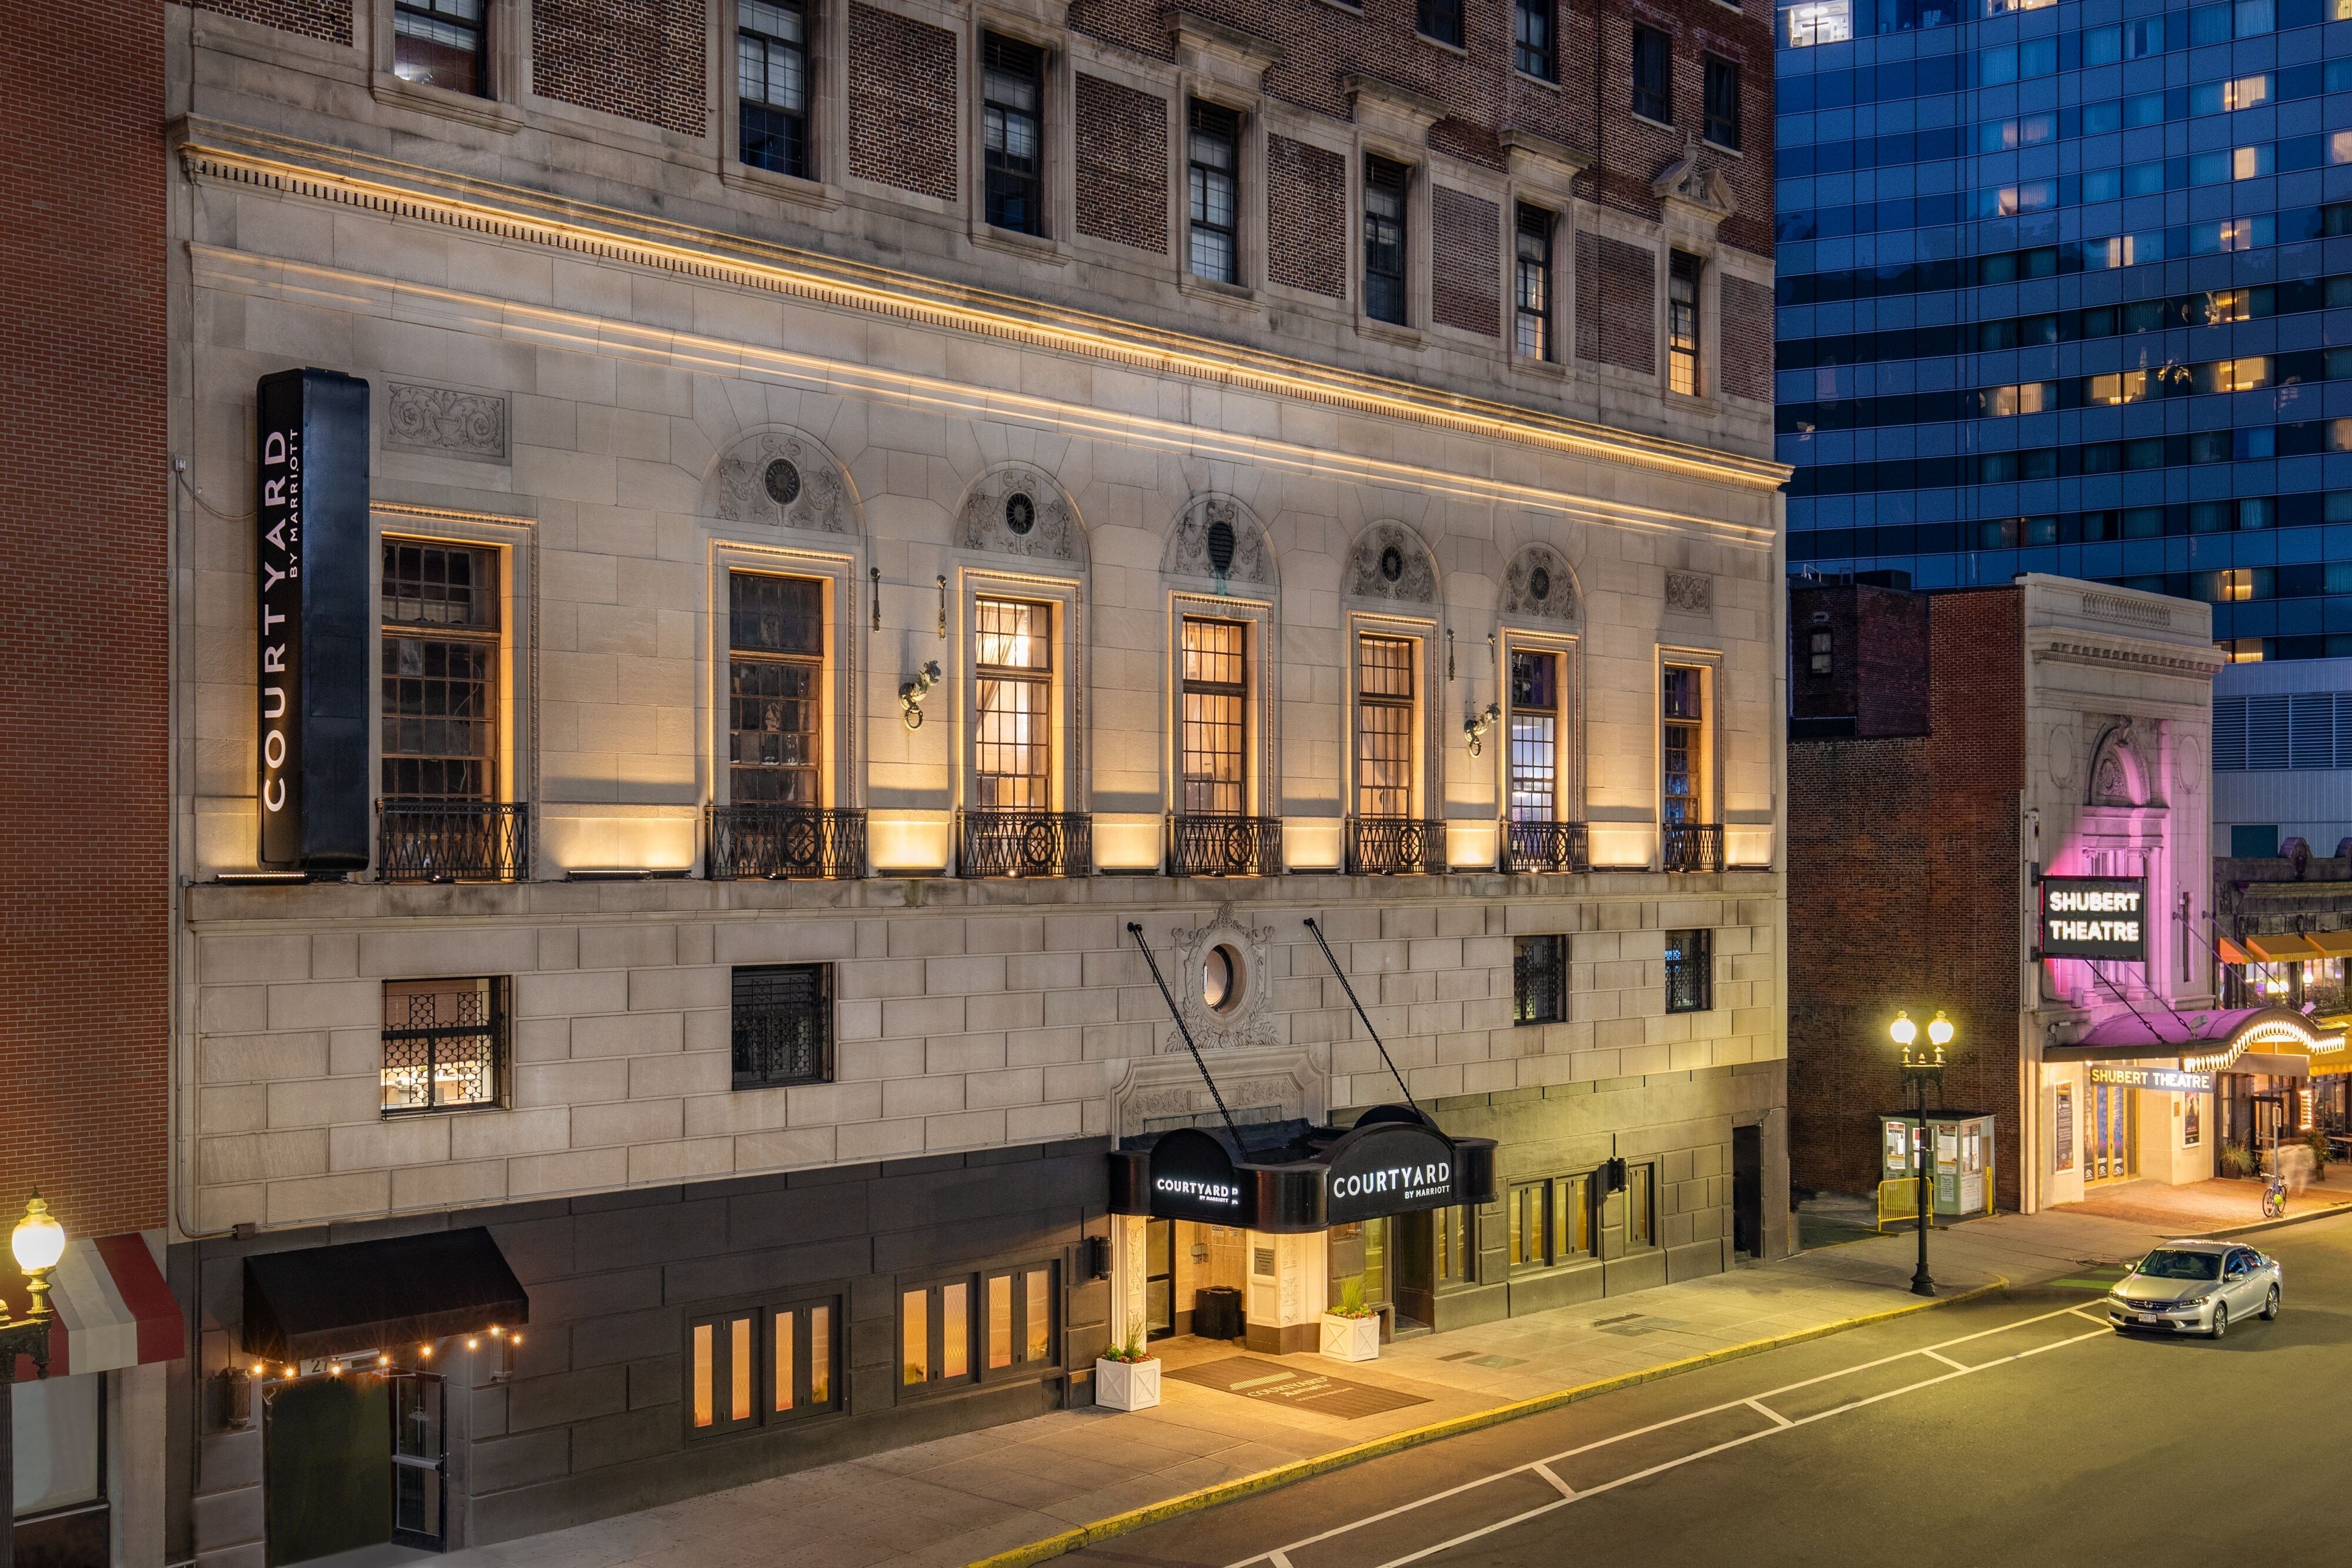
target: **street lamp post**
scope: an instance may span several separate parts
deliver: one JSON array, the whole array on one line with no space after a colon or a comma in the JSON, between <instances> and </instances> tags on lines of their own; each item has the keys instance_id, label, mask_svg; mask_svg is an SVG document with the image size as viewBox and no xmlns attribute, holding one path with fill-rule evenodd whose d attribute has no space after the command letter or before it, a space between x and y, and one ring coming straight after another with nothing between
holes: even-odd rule
<instances>
[{"instance_id":1,"label":"street lamp post","mask_svg":"<svg viewBox=\"0 0 2352 1568\"><path fill-rule=\"evenodd\" d=\"M67 1239L62 1226L49 1214L47 1206L36 1190L11 1237L11 1251L28 1282L29 1309L24 1320L0 1321L0 1565L13 1563L14 1472L13 1451L13 1388L16 1358L21 1354L31 1357L38 1377L47 1376L53 1315L48 1302L49 1275L62 1257Z\"/></svg>"},{"instance_id":2,"label":"street lamp post","mask_svg":"<svg viewBox=\"0 0 2352 1568\"><path fill-rule=\"evenodd\" d=\"M1954 1027L1939 1009L1927 1029L1933 1054L1913 1051L1919 1029L1903 1010L1889 1027L1889 1034L1902 1051L1901 1071L1918 1124L1918 1140L1914 1155L1917 1174L1917 1264L1910 1285L1913 1294L1931 1297L1937 1292L1927 1262L1927 1237L1932 1211L1931 1164L1933 1148L1926 1115L1928 1087L1933 1083L1940 1105L1940 1084L1946 1064L1945 1049L1954 1037Z\"/></svg>"}]
</instances>

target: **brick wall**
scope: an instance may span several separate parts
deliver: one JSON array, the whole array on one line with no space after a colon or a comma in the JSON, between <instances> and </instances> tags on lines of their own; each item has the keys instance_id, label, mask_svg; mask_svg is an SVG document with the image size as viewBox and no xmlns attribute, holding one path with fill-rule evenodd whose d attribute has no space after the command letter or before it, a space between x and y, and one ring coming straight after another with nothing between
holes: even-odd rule
<instances>
[{"instance_id":1,"label":"brick wall","mask_svg":"<svg viewBox=\"0 0 2352 1568\"><path fill-rule=\"evenodd\" d=\"M272 26L282 30L346 46L353 41L353 0L203 0L198 8Z\"/></svg>"},{"instance_id":2,"label":"brick wall","mask_svg":"<svg viewBox=\"0 0 2352 1568\"><path fill-rule=\"evenodd\" d=\"M1076 221L1078 233L1161 255L1168 248L1168 100L1082 72L1076 77Z\"/></svg>"},{"instance_id":3,"label":"brick wall","mask_svg":"<svg viewBox=\"0 0 2352 1568\"><path fill-rule=\"evenodd\" d=\"M1579 358L1615 365L1644 374L1654 373L1656 287L1654 254L1609 236L1580 230L1577 235L1577 272L1576 352Z\"/></svg>"},{"instance_id":4,"label":"brick wall","mask_svg":"<svg viewBox=\"0 0 2352 1568\"><path fill-rule=\"evenodd\" d=\"M28 8L14 23L19 57L44 65L19 73L0 116L11 150L0 197L17 220L0 226L0 310L13 324L1 349L9 396L0 419L0 1228L11 1222L37 1182L70 1231L85 1237L163 1224L166 1213L167 967L171 906L166 664L165 215L160 115L164 99L163 31L152 5L97 0L90 5ZM61 439L60 412L83 429Z\"/></svg>"},{"instance_id":5,"label":"brick wall","mask_svg":"<svg viewBox=\"0 0 2352 1568\"><path fill-rule=\"evenodd\" d=\"M1620 0L1601 19L1606 52L1600 70L1603 110L1601 124L1599 200L1624 211L1654 217L1661 208L1652 186L1659 171L1684 154L1688 138L1704 128L1704 57L1710 53L1740 66L1741 156L1702 149L1701 158L1724 173L1738 208L1718 231L1723 243L1762 256L1771 255L1773 109L1773 54L1768 17L1755 20L1732 14L1714 0ZM1671 126L1658 125L1632 114L1631 30L1637 24L1667 33L1671 50Z\"/></svg>"},{"instance_id":6,"label":"brick wall","mask_svg":"<svg viewBox=\"0 0 2352 1568\"><path fill-rule=\"evenodd\" d=\"M1346 294L1348 234L1344 164L1339 154L1270 132L1266 138L1269 242L1268 272L1273 282L1334 298Z\"/></svg>"},{"instance_id":7,"label":"brick wall","mask_svg":"<svg viewBox=\"0 0 2352 1568\"><path fill-rule=\"evenodd\" d=\"M627 118L688 136L701 137L707 129L706 62L708 14L700 0L533 0L531 86L540 96Z\"/></svg>"},{"instance_id":8,"label":"brick wall","mask_svg":"<svg viewBox=\"0 0 2352 1568\"><path fill-rule=\"evenodd\" d=\"M1774 333L1773 293L1769 287L1725 274L1720 279L1720 350L1723 362L1720 383L1727 396L1765 402L1773 401L1773 353Z\"/></svg>"},{"instance_id":9,"label":"brick wall","mask_svg":"<svg viewBox=\"0 0 2352 1568\"><path fill-rule=\"evenodd\" d=\"M1433 189L1432 315L1437 322L1492 338L1500 336L1500 235L1498 209L1496 204L1465 192L1436 184Z\"/></svg>"},{"instance_id":10,"label":"brick wall","mask_svg":"<svg viewBox=\"0 0 2352 1568\"><path fill-rule=\"evenodd\" d=\"M854 175L947 201L956 200L959 190L958 39L949 31L852 1L848 15L849 172Z\"/></svg>"}]
</instances>

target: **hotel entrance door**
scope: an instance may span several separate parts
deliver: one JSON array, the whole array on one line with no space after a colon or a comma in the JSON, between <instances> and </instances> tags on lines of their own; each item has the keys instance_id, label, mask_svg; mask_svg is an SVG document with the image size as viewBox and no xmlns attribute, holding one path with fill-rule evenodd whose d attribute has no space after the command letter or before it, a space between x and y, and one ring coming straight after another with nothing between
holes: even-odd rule
<instances>
[{"instance_id":1,"label":"hotel entrance door","mask_svg":"<svg viewBox=\"0 0 2352 1568\"><path fill-rule=\"evenodd\" d=\"M2084 1103L2084 1180L2088 1183L2125 1179L2136 1174L2136 1091L2119 1085L2093 1083Z\"/></svg>"}]
</instances>

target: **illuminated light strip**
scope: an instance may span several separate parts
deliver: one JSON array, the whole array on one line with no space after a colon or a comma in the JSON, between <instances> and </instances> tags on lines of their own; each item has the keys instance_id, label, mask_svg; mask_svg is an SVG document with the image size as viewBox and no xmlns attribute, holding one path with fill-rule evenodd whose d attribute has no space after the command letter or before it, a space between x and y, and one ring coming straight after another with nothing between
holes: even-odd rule
<instances>
[{"instance_id":1,"label":"illuminated light strip","mask_svg":"<svg viewBox=\"0 0 2352 1568\"><path fill-rule=\"evenodd\" d=\"M2302 1046L2312 1056L2332 1055L2347 1049L2344 1035L2324 1036L2281 1019L2254 1024L2234 1040L2226 1052L2202 1057L2184 1057L2189 1071L2211 1071L2225 1070L2253 1044L2289 1044Z\"/></svg>"},{"instance_id":2,"label":"illuminated light strip","mask_svg":"<svg viewBox=\"0 0 2352 1568\"><path fill-rule=\"evenodd\" d=\"M219 288L250 278L252 292L329 308L380 308L383 295L433 304L432 324L464 330L468 324L450 319L446 306L463 305L479 311L487 331L509 339L606 358L635 356L691 371L792 382L828 396L862 395L924 412L1022 421L1067 434L1283 469L1311 476L1372 484L1399 484L1492 505L1517 506L1603 527L1664 533L1706 533L1736 546L1770 549L1778 530L1501 480L1485 480L1394 460L1319 451L1297 443L982 388L668 329L656 329L300 262L191 243L188 249L205 286ZM255 269L345 287L333 290L253 277Z\"/></svg>"},{"instance_id":3,"label":"illuminated light strip","mask_svg":"<svg viewBox=\"0 0 2352 1568\"><path fill-rule=\"evenodd\" d=\"M188 174L272 188L404 216L1125 363L1650 468L1763 492L1776 490L1793 470L1784 465L1594 424L1263 353L884 269L846 263L772 244L482 181L453 179L425 169L293 139L215 124L205 131L305 158L304 163L255 151L190 141L180 149ZM443 185L441 193L391 183L395 179Z\"/></svg>"},{"instance_id":4,"label":"illuminated light strip","mask_svg":"<svg viewBox=\"0 0 2352 1568\"><path fill-rule=\"evenodd\" d=\"M384 514L418 519L529 528L535 526L536 518L526 516L481 512L452 507L371 500L370 510Z\"/></svg>"}]
</instances>

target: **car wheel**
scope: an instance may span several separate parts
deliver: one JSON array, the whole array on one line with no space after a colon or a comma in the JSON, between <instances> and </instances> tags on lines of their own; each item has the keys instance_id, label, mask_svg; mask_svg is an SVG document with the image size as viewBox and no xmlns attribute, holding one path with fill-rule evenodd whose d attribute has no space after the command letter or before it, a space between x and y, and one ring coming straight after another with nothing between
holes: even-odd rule
<instances>
[{"instance_id":1,"label":"car wheel","mask_svg":"<svg viewBox=\"0 0 2352 1568\"><path fill-rule=\"evenodd\" d=\"M2269 1290L2262 1315L2265 1321L2275 1320L2279 1313L2281 1303L2281 1293L2278 1286L2273 1285Z\"/></svg>"},{"instance_id":2,"label":"car wheel","mask_svg":"<svg viewBox=\"0 0 2352 1568\"><path fill-rule=\"evenodd\" d=\"M2217 1304L2214 1309L2212 1322L2209 1337L2217 1341L2223 1339L2227 1333L2229 1315L2226 1304Z\"/></svg>"}]
</instances>

